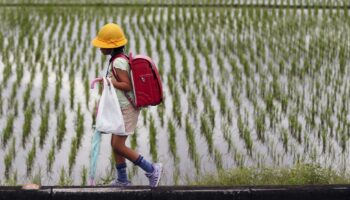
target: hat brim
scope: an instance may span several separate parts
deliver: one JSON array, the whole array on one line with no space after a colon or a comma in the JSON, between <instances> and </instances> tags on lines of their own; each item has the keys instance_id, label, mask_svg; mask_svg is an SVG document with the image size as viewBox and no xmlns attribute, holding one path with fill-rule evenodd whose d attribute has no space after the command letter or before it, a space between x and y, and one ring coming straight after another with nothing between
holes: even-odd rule
<instances>
[{"instance_id":1,"label":"hat brim","mask_svg":"<svg viewBox=\"0 0 350 200\"><path fill-rule=\"evenodd\" d=\"M127 40L126 38L122 40L117 42L118 43L107 43L100 40L97 37L92 40L92 45L99 48L117 48L125 45L126 43L127 45Z\"/></svg>"}]
</instances>

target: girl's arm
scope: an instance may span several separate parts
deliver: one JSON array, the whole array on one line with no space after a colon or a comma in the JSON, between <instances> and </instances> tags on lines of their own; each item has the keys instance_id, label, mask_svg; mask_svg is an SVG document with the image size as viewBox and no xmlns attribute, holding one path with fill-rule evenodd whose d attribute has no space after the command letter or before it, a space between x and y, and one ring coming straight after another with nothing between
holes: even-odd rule
<instances>
[{"instance_id":1,"label":"girl's arm","mask_svg":"<svg viewBox=\"0 0 350 200\"><path fill-rule=\"evenodd\" d=\"M115 88L122 90L126 92L128 92L132 90L131 82L128 75L128 72L124 70L119 69L115 69L115 71L119 79L119 81L118 82L112 74L112 83Z\"/></svg>"}]
</instances>

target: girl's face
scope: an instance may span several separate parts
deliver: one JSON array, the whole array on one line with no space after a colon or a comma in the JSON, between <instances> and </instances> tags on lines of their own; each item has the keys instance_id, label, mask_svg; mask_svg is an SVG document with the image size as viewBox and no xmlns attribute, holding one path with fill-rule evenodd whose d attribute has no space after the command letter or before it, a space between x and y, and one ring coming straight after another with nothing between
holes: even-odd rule
<instances>
[{"instance_id":1,"label":"girl's face","mask_svg":"<svg viewBox=\"0 0 350 200\"><path fill-rule=\"evenodd\" d=\"M104 48L100 48L100 50L102 53L102 54L106 55L110 55L112 51L112 49Z\"/></svg>"}]
</instances>

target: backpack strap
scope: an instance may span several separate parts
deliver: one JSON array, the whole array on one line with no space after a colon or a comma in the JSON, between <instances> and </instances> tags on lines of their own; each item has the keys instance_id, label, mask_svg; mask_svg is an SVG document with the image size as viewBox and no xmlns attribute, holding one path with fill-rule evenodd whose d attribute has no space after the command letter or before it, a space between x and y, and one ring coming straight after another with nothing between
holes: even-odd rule
<instances>
[{"instance_id":1,"label":"backpack strap","mask_svg":"<svg viewBox=\"0 0 350 200\"><path fill-rule=\"evenodd\" d=\"M129 57L128 57L124 54L118 54L114 56L110 59L109 64L111 65L113 61L117 58L121 58L125 59L128 63L130 66L130 62ZM136 106L133 100L128 93L124 91L124 94L125 96L133 107L135 108L133 109L140 110L140 108L136 107ZM113 66L112 65L111 70L113 75L117 81L121 81L120 80Z\"/></svg>"}]
</instances>

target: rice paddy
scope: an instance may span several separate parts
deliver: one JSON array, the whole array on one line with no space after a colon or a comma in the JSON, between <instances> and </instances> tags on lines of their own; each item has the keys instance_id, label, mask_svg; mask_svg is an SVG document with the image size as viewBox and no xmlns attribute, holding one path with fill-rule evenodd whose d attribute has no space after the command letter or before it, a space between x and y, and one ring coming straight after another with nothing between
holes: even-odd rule
<instances>
[{"instance_id":1,"label":"rice paddy","mask_svg":"<svg viewBox=\"0 0 350 200\"><path fill-rule=\"evenodd\" d=\"M98 6L55 6L45 5L35 6L36 3L51 4L46 1L31 1L32 5L25 7L18 6L24 1L4 1L5 5L0 5L0 81L0 160L0 185L11 185L36 182L46 185L86 185L90 150L93 131L95 106L101 89L90 90L89 85L91 80L104 75L109 60L90 44L100 27L109 22L121 24L128 39L127 53L150 55L158 67L162 79L165 96L164 104L142 110L135 134L128 139L129 145L150 160L164 163L165 172L161 185L186 184L208 173L220 172L224 169L251 167L290 167L300 163L311 163L348 174L350 124L349 107L350 103L349 50L350 19L347 1L336 0L324 1L315 0L265 1L200 0L191 2L191 7L185 1L173 2L167 1L117 2L128 5ZM96 174L98 183L105 183L113 178L113 162L111 158L110 135L103 135L101 151ZM133 184L148 184L143 172L128 162L128 172ZM60 1L68 4L73 2Z\"/></svg>"}]
</instances>

